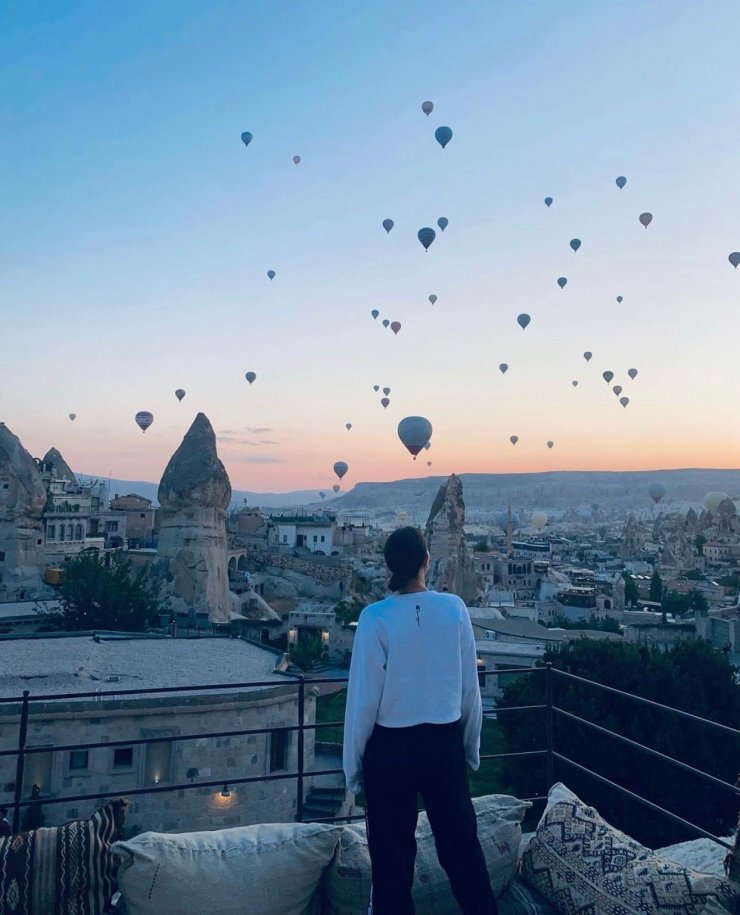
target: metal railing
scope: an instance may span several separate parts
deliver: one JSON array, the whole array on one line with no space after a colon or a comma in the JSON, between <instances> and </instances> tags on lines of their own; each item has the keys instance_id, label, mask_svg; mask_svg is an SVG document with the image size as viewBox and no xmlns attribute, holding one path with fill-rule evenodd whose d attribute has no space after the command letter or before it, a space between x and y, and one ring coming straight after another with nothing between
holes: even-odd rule
<instances>
[{"instance_id":1,"label":"metal railing","mask_svg":"<svg viewBox=\"0 0 740 915\"><path fill-rule=\"evenodd\" d=\"M306 723L306 687L347 683L349 677L307 677L302 675L279 680L238 682L180 687L143 688L32 695L27 689L21 697L0 698L0 706L20 705L17 748L0 750L0 758L16 756L16 773L13 802L7 805L13 809L13 832L19 832L21 810L41 801L44 805L197 789L296 779L296 821L303 822L305 779L342 774L342 768L305 771L305 732L344 726L342 721ZM297 732L297 771L236 778L231 776L202 781L149 786L141 788L28 799L23 799L26 758L32 754L134 746L158 743L270 734L277 730ZM186 734L34 747L27 746L30 710L35 703L74 700L177 695L193 693L284 687L293 683L297 686L297 724L289 726L237 729ZM710 839L728 849L732 847L728 842L609 779L555 748L555 722L557 718L580 723L600 736L607 736L723 790L740 802L740 787L701 770L560 707L554 699L554 679L560 678L636 702L652 709L712 728L729 737L740 738L740 730L555 668L549 665L477 672L479 678L516 674L544 676L545 703L539 704L496 707L495 714L540 710L545 712L544 746L540 749L480 755L481 761L536 757L544 757L547 790L553 785L555 761L570 766L695 834ZM313 822L345 822L363 817L357 815L312 818ZM522 799L534 802L546 801L544 794Z\"/></svg>"}]
</instances>

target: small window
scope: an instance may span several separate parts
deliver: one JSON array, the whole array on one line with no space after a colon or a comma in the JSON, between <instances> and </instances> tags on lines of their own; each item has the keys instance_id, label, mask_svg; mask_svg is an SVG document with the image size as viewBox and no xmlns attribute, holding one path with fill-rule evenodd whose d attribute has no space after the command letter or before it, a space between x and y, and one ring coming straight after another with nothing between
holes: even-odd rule
<instances>
[{"instance_id":1,"label":"small window","mask_svg":"<svg viewBox=\"0 0 740 915\"><path fill-rule=\"evenodd\" d=\"M325 535L321 535L321 537L320 539L323 544L325 541Z\"/></svg>"},{"instance_id":2,"label":"small window","mask_svg":"<svg viewBox=\"0 0 740 915\"><path fill-rule=\"evenodd\" d=\"M133 747L127 747L125 748L115 748L114 753L113 764L114 768L130 768L133 764Z\"/></svg>"},{"instance_id":3,"label":"small window","mask_svg":"<svg viewBox=\"0 0 740 915\"><path fill-rule=\"evenodd\" d=\"M313 535L313 541L315 544L318 540L318 539L317 535Z\"/></svg>"},{"instance_id":4,"label":"small window","mask_svg":"<svg viewBox=\"0 0 740 915\"><path fill-rule=\"evenodd\" d=\"M287 533L282 536L282 541L283 543L287 543L288 539Z\"/></svg>"},{"instance_id":5,"label":"small window","mask_svg":"<svg viewBox=\"0 0 740 915\"><path fill-rule=\"evenodd\" d=\"M145 513L141 513L140 516L141 519L144 519L146 517Z\"/></svg>"},{"instance_id":6,"label":"small window","mask_svg":"<svg viewBox=\"0 0 740 915\"><path fill-rule=\"evenodd\" d=\"M87 750L76 750L70 752L69 759L69 769L74 771L87 770L88 768L88 762L89 754Z\"/></svg>"},{"instance_id":7,"label":"small window","mask_svg":"<svg viewBox=\"0 0 740 915\"><path fill-rule=\"evenodd\" d=\"M288 738L289 732L286 730L276 730L271 732L270 739L270 772L287 769L287 756Z\"/></svg>"},{"instance_id":8,"label":"small window","mask_svg":"<svg viewBox=\"0 0 740 915\"><path fill-rule=\"evenodd\" d=\"M56 536L56 525L52 524L48 526L47 533L47 539L53 540Z\"/></svg>"},{"instance_id":9,"label":"small window","mask_svg":"<svg viewBox=\"0 0 740 915\"><path fill-rule=\"evenodd\" d=\"M4 562L6 557L5 558L5 553L4 551L0 551L0 562Z\"/></svg>"}]
</instances>

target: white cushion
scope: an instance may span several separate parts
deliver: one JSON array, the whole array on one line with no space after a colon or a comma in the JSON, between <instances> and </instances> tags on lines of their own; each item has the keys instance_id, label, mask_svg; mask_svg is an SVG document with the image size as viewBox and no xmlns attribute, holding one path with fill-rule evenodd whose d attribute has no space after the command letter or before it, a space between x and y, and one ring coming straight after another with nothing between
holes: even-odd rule
<instances>
[{"instance_id":1,"label":"white cushion","mask_svg":"<svg viewBox=\"0 0 740 915\"><path fill-rule=\"evenodd\" d=\"M521 821L531 804L506 795L492 795L473 799L478 825L478 837L485 857L492 886L496 897L504 891L514 878L521 835ZM371 868L365 826L361 824L344 827L336 854L327 872L325 886L332 912L336 915L356 915L367 911L371 884ZM416 835L417 851L413 897L417 912L427 915L457 915L459 908L452 894L447 876L439 864L433 837L426 814L422 812L419 817Z\"/></svg>"},{"instance_id":2,"label":"white cushion","mask_svg":"<svg viewBox=\"0 0 740 915\"><path fill-rule=\"evenodd\" d=\"M128 841L115 843L112 852L119 862L118 881L129 915L201 915L212 912L222 915L302 915L311 910L312 900L324 870L333 856L342 828L323 824L269 824L210 831L176 834L144 833Z\"/></svg>"}]
</instances>

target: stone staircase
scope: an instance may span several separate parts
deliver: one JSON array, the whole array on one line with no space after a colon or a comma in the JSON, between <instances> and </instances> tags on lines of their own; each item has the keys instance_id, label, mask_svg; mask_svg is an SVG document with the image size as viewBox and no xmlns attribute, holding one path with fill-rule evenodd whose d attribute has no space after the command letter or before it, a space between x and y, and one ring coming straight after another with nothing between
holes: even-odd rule
<instances>
[{"instance_id":1,"label":"stone staircase","mask_svg":"<svg viewBox=\"0 0 740 915\"><path fill-rule=\"evenodd\" d=\"M303 821L306 822L318 819L322 819L339 815L345 800L346 795L345 787L312 787L304 801L303 814Z\"/></svg>"}]
</instances>

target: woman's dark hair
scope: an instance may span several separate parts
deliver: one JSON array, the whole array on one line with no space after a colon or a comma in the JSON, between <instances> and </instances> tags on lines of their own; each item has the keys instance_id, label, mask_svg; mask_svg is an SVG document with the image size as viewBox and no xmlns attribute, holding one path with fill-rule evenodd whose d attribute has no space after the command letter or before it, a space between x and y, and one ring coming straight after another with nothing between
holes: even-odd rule
<instances>
[{"instance_id":1,"label":"woman's dark hair","mask_svg":"<svg viewBox=\"0 0 740 915\"><path fill-rule=\"evenodd\" d=\"M384 548L384 557L387 565L392 574L389 584L390 590L397 591L416 577L427 556L427 545L424 537L420 529L408 526L396 529L386 540Z\"/></svg>"}]
</instances>

